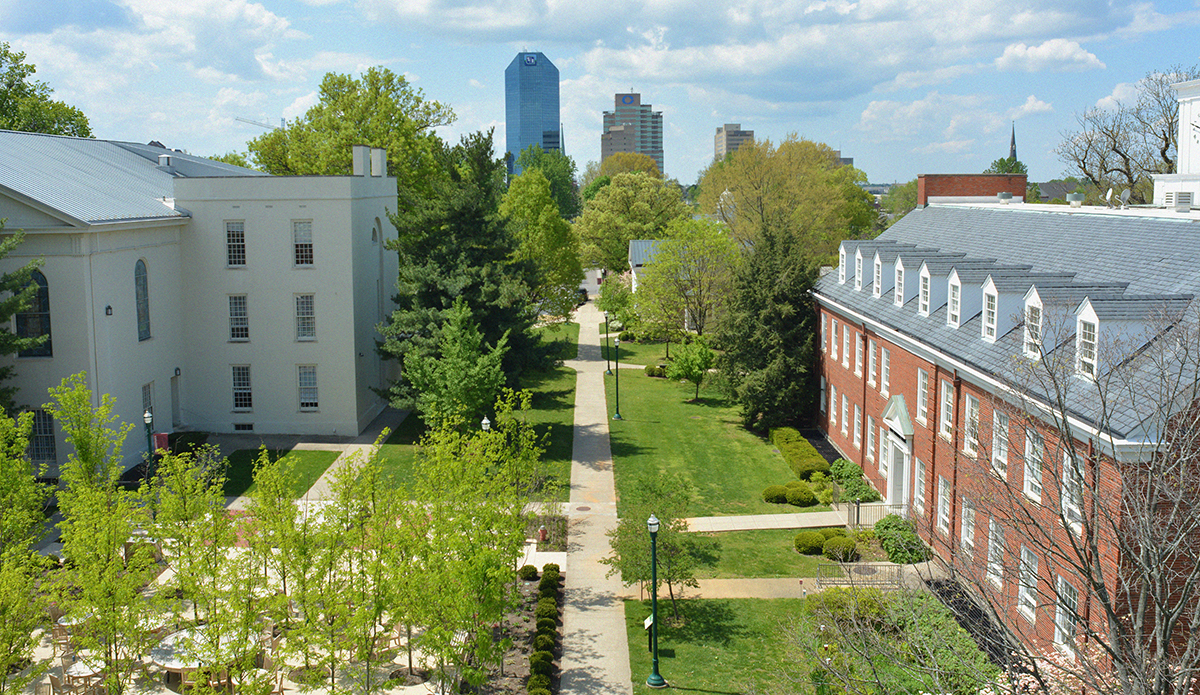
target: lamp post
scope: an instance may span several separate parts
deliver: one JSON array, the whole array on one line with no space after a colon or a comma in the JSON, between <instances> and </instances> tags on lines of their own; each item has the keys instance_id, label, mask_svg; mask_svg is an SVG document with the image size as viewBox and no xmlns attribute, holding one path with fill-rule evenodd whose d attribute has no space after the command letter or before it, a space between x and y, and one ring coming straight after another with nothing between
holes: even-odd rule
<instances>
[{"instance_id":1,"label":"lamp post","mask_svg":"<svg viewBox=\"0 0 1200 695\"><path fill-rule=\"evenodd\" d=\"M605 342L606 374L611 376L612 372L609 362L609 316L607 311L604 312L605 322Z\"/></svg>"},{"instance_id":2,"label":"lamp post","mask_svg":"<svg viewBox=\"0 0 1200 695\"><path fill-rule=\"evenodd\" d=\"M490 431L491 421L485 416L482 420L481 425L482 431L486 432Z\"/></svg>"},{"instance_id":3,"label":"lamp post","mask_svg":"<svg viewBox=\"0 0 1200 695\"><path fill-rule=\"evenodd\" d=\"M620 413L619 408L619 337L614 340L614 355L616 371L615 376L615 413L613 417L614 420L621 420L623 419Z\"/></svg>"},{"instance_id":4,"label":"lamp post","mask_svg":"<svg viewBox=\"0 0 1200 695\"><path fill-rule=\"evenodd\" d=\"M153 413L148 409L144 413L143 417L147 441L147 465L148 469L152 465L154 458L154 450L152 436Z\"/></svg>"},{"instance_id":5,"label":"lamp post","mask_svg":"<svg viewBox=\"0 0 1200 695\"><path fill-rule=\"evenodd\" d=\"M651 540L651 565L652 571L651 586L652 606L651 625L652 671L646 681L647 686L653 688L664 688L668 685L659 672L658 645L657 600L657 582L656 539L660 524L659 520L652 514L647 521L647 527L649 531Z\"/></svg>"}]
</instances>

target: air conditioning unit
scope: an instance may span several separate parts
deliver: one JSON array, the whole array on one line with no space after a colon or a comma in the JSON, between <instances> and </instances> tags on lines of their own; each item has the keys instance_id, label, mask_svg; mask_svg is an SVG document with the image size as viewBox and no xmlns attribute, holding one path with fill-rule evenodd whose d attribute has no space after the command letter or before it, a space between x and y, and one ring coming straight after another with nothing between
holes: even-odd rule
<instances>
[{"instance_id":1,"label":"air conditioning unit","mask_svg":"<svg viewBox=\"0 0 1200 695\"><path fill-rule=\"evenodd\" d=\"M1194 194L1189 191L1168 191L1164 193L1164 201L1165 207L1174 209L1174 211L1185 213L1189 212L1192 206Z\"/></svg>"}]
</instances>

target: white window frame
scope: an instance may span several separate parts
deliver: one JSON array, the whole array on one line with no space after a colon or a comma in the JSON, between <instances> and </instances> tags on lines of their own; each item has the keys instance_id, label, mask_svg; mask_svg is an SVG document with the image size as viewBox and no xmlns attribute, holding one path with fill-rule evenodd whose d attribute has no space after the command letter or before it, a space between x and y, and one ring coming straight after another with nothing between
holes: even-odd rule
<instances>
[{"instance_id":1,"label":"white window frame","mask_svg":"<svg viewBox=\"0 0 1200 695\"><path fill-rule=\"evenodd\" d=\"M292 226L293 268L311 268L315 266L315 253L313 235L313 220L292 220Z\"/></svg>"},{"instance_id":2,"label":"white window frame","mask_svg":"<svg viewBox=\"0 0 1200 695\"><path fill-rule=\"evenodd\" d=\"M295 321L295 340L299 342L311 342L316 340L316 317L315 294L309 293L299 293L294 295Z\"/></svg>"},{"instance_id":3,"label":"white window frame","mask_svg":"<svg viewBox=\"0 0 1200 695\"><path fill-rule=\"evenodd\" d=\"M1031 429L1026 431L1024 458L1024 470L1023 493L1034 502L1041 503L1043 496L1044 453L1045 445L1042 436Z\"/></svg>"},{"instance_id":4,"label":"white window frame","mask_svg":"<svg viewBox=\"0 0 1200 695\"><path fill-rule=\"evenodd\" d=\"M838 357L838 342L839 338L838 331L838 323L837 319L831 317L830 322L831 329L830 356L832 360L837 361Z\"/></svg>"},{"instance_id":5,"label":"white window frame","mask_svg":"<svg viewBox=\"0 0 1200 695\"><path fill-rule=\"evenodd\" d=\"M995 586L1000 587L1003 581L1003 566L1005 553L1003 528L995 518L989 519L988 536L987 565L986 564L985 578Z\"/></svg>"},{"instance_id":6,"label":"white window frame","mask_svg":"<svg viewBox=\"0 0 1200 695\"><path fill-rule=\"evenodd\" d=\"M1026 357L1035 360L1040 359L1043 339L1042 326L1044 318L1042 304L1034 302L1028 302L1025 309L1023 351Z\"/></svg>"},{"instance_id":7,"label":"white window frame","mask_svg":"<svg viewBox=\"0 0 1200 695\"><path fill-rule=\"evenodd\" d=\"M1054 640L1056 644L1073 652L1076 646L1075 641L1078 631L1078 609L1079 591L1060 574L1057 578L1056 605Z\"/></svg>"},{"instance_id":8,"label":"white window frame","mask_svg":"<svg viewBox=\"0 0 1200 695\"><path fill-rule=\"evenodd\" d=\"M1036 610L1038 599L1038 558L1030 549L1023 545L1020 550L1020 555L1018 575L1018 590L1017 594L1018 612L1032 623L1036 623Z\"/></svg>"},{"instance_id":9,"label":"white window frame","mask_svg":"<svg viewBox=\"0 0 1200 695\"><path fill-rule=\"evenodd\" d=\"M843 393L841 397L841 433L844 438L848 435L849 427L849 403L847 395Z\"/></svg>"},{"instance_id":10,"label":"white window frame","mask_svg":"<svg viewBox=\"0 0 1200 695\"><path fill-rule=\"evenodd\" d=\"M929 373L922 368L918 368L917 390L916 397L917 403L916 418L919 423L923 425L928 425L928 402L929 380Z\"/></svg>"},{"instance_id":11,"label":"white window frame","mask_svg":"<svg viewBox=\"0 0 1200 695\"><path fill-rule=\"evenodd\" d=\"M857 403L854 407L853 442L855 447L861 450L862 444L862 416L861 407Z\"/></svg>"},{"instance_id":12,"label":"white window frame","mask_svg":"<svg viewBox=\"0 0 1200 695\"><path fill-rule=\"evenodd\" d=\"M928 274L922 273L920 277L919 304L918 309L919 314L928 318L930 312L931 294L931 279Z\"/></svg>"},{"instance_id":13,"label":"white window frame","mask_svg":"<svg viewBox=\"0 0 1200 695\"><path fill-rule=\"evenodd\" d=\"M869 340L868 359L868 368L867 381L869 385L874 386L876 383L876 365L877 361L876 354L877 348L875 340Z\"/></svg>"},{"instance_id":14,"label":"white window frame","mask_svg":"<svg viewBox=\"0 0 1200 695\"><path fill-rule=\"evenodd\" d=\"M866 442L865 455L868 460L874 461L876 457L874 449L875 445L875 421L872 416L868 416L866 424Z\"/></svg>"},{"instance_id":15,"label":"white window frame","mask_svg":"<svg viewBox=\"0 0 1200 695\"><path fill-rule=\"evenodd\" d=\"M830 404L829 415L830 429L832 430L837 424L837 406L838 402L837 397L837 391L836 386L830 384Z\"/></svg>"},{"instance_id":16,"label":"white window frame","mask_svg":"<svg viewBox=\"0 0 1200 695\"><path fill-rule=\"evenodd\" d=\"M954 391L952 383L946 380L941 380L941 398L939 418L939 433L943 438L952 439L954 422Z\"/></svg>"},{"instance_id":17,"label":"white window frame","mask_svg":"<svg viewBox=\"0 0 1200 695\"><path fill-rule=\"evenodd\" d=\"M968 498L964 496L961 500L960 521L960 527L959 531L960 541L960 545L966 552L973 552L975 544L974 539L975 530L976 510L974 503Z\"/></svg>"},{"instance_id":18,"label":"white window frame","mask_svg":"<svg viewBox=\"0 0 1200 695\"><path fill-rule=\"evenodd\" d=\"M316 365L297 365L298 402L300 411L310 412L319 410L319 396Z\"/></svg>"},{"instance_id":19,"label":"white window frame","mask_svg":"<svg viewBox=\"0 0 1200 695\"><path fill-rule=\"evenodd\" d=\"M877 256L874 262L873 287L873 296L877 298L881 297L882 271L882 260Z\"/></svg>"},{"instance_id":20,"label":"white window frame","mask_svg":"<svg viewBox=\"0 0 1200 695\"><path fill-rule=\"evenodd\" d=\"M846 252L844 247L839 249L839 284L845 284L846 278Z\"/></svg>"},{"instance_id":21,"label":"white window frame","mask_svg":"<svg viewBox=\"0 0 1200 695\"><path fill-rule=\"evenodd\" d=\"M890 441L886 426L881 425L879 428L879 452L878 465L877 469L885 480L888 476L890 453Z\"/></svg>"},{"instance_id":22,"label":"white window frame","mask_svg":"<svg viewBox=\"0 0 1200 695\"><path fill-rule=\"evenodd\" d=\"M881 357L880 362L880 388L881 394L885 397L889 396L890 380L890 350L886 348L881 348L880 353Z\"/></svg>"},{"instance_id":23,"label":"white window frame","mask_svg":"<svg viewBox=\"0 0 1200 695\"><path fill-rule=\"evenodd\" d=\"M243 294L228 295L229 325L229 342L249 342L248 305L247 295Z\"/></svg>"},{"instance_id":24,"label":"white window frame","mask_svg":"<svg viewBox=\"0 0 1200 695\"><path fill-rule=\"evenodd\" d=\"M950 531L950 507L951 500L950 483L945 477L938 475L937 523L937 528L943 535L948 535Z\"/></svg>"},{"instance_id":25,"label":"white window frame","mask_svg":"<svg viewBox=\"0 0 1200 695\"><path fill-rule=\"evenodd\" d=\"M964 418L965 424L962 445L962 451L966 454L973 457L977 455L979 445L980 403L978 398L970 394L965 394L964 401Z\"/></svg>"},{"instance_id":26,"label":"white window frame","mask_svg":"<svg viewBox=\"0 0 1200 695\"><path fill-rule=\"evenodd\" d=\"M997 330L998 298L997 294L991 293L984 293L983 298L983 317L982 336L985 341L994 342L997 336Z\"/></svg>"},{"instance_id":27,"label":"white window frame","mask_svg":"<svg viewBox=\"0 0 1200 695\"><path fill-rule=\"evenodd\" d=\"M231 365L233 404L233 412L249 412L253 410L253 393L251 369L251 365Z\"/></svg>"},{"instance_id":28,"label":"white window frame","mask_svg":"<svg viewBox=\"0 0 1200 695\"><path fill-rule=\"evenodd\" d=\"M925 463L919 459L915 459L915 483L913 499L913 504L914 508L918 513L923 515L926 510L925 502L927 481L926 480L927 471Z\"/></svg>"},{"instance_id":29,"label":"white window frame","mask_svg":"<svg viewBox=\"0 0 1200 695\"><path fill-rule=\"evenodd\" d=\"M850 368L850 342L852 335L852 331L850 330L848 325L843 325L842 332L842 362L843 368L848 369Z\"/></svg>"},{"instance_id":30,"label":"white window frame","mask_svg":"<svg viewBox=\"0 0 1200 695\"><path fill-rule=\"evenodd\" d=\"M862 280L863 272L862 268L863 264L862 259L861 252L856 253L855 266L855 291L861 291L863 284Z\"/></svg>"},{"instance_id":31,"label":"white window frame","mask_svg":"<svg viewBox=\"0 0 1200 695\"><path fill-rule=\"evenodd\" d=\"M948 286L947 319L947 324L954 328L958 328L961 316L961 283L950 281Z\"/></svg>"},{"instance_id":32,"label":"white window frame","mask_svg":"<svg viewBox=\"0 0 1200 695\"><path fill-rule=\"evenodd\" d=\"M860 377L862 376L863 360L863 341L863 335L860 334L855 337L855 367L854 371L855 375Z\"/></svg>"},{"instance_id":33,"label":"white window frame","mask_svg":"<svg viewBox=\"0 0 1200 695\"><path fill-rule=\"evenodd\" d=\"M1008 462L1010 417L997 406L993 411L992 446L992 470L1003 479L1007 479L1007 466Z\"/></svg>"},{"instance_id":34,"label":"white window frame","mask_svg":"<svg viewBox=\"0 0 1200 695\"><path fill-rule=\"evenodd\" d=\"M828 341L827 328L828 318L825 314L821 314L821 351L824 353L828 351Z\"/></svg>"},{"instance_id":35,"label":"white window frame","mask_svg":"<svg viewBox=\"0 0 1200 695\"><path fill-rule=\"evenodd\" d=\"M898 264L896 265L895 274L894 301L896 306L903 306L904 300L904 280L905 270Z\"/></svg>"},{"instance_id":36,"label":"white window frame","mask_svg":"<svg viewBox=\"0 0 1200 695\"><path fill-rule=\"evenodd\" d=\"M1060 495L1061 507L1064 523L1068 528L1078 533L1081 528L1083 519L1084 478L1082 470L1069 451L1065 451L1063 455L1063 466L1060 481Z\"/></svg>"},{"instance_id":37,"label":"white window frame","mask_svg":"<svg viewBox=\"0 0 1200 695\"><path fill-rule=\"evenodd\" d=\"M827 412L826 396L827 388L827 381L825 377L821 375L820 380L820 394L819 403L820 411L823 413Z\"/></svg>"},{"instance_id":38,"label":"white window frame","mask_svg":"<svg viewBox=\"0 0 1200 695\"><path fill-rule=\"evenodd\" d=\"M245 224L243 220L225 220L227 268L245 268L247 264L245 233Z\"/></svg>"},{"instance_id":39,"label":"white window frame","mask_svg":"<svg viewBox=\"0 0 1200 695\"><path fill-rule=\"evenodd\" d=\"M1076 356L1077 373L1095 380L1097 373L1098 323L1079 318L1077 325Z\"/></svg>"}]
</instances>

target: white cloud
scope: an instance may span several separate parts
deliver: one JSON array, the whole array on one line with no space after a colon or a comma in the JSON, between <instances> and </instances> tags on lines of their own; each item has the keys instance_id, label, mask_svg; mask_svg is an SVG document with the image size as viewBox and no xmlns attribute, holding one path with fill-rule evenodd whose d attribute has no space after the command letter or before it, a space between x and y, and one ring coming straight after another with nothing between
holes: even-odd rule
<instances>
[{"instance_id":1,"label":"white cloud","mask_svg":"<svg viewBox=\"0 0 1200 695\"><path fill-rule=\"evenodd\" d=\"M1116 109L1123 103L1127 103L1136 102L1138 90L1136 83L1118 83L1109 95L1100 99L1096 103L1096 107L1107 110Z\"/></svg>"},{"instance_id":2,"label":"white cloud","mask_svg":"<svg viewBox=\"0 0 1200 695\"><path fill-rule=\"evenodd\" d=\"M972 65L956 65L926 70L907 71L897 74L894 79L879 86L877 90L886 92L930 86L951 82L961 77L972 74L983 68L982 63Z\"/></svg>"},{"instance_id":3,"label":"white cloud","mask_svg":"<svg viewBox=\"0 0 1200 695\"><path fill-rule=\"evenodd\" d=\"M1037 98L1033 95L1029 95L1023 104L1015 108L1009 110L1006 114L1009 120L1015 120L1027 116L1036 114L1052 112L1053 108L1052 105Z\"/></svg>"},{"instance_id":4,"label":"white cloud","mask_svg":"<svg viewBox=\"0 0 1200 695\"><path fill-rule=\"evenodd\" d=\"M1059 38L1054 38L1036 46L1030 46L1023 43L1012 44L1006 47L1003 54L995 60L995 67L1002 71L1020 71L1031 72L1054 71L1080 71L1097 68L1102 69L1106 66L1093 54L1085 50L1077 42Z\"/></svg>"},{"instance_id":5,"label":"white cloud","mask_svg":"<svg viewBox=\"0 0 1200 695\"><path fill-rule=\"evenodd\" d=\"M963 152L969 149L975 144L976 140L972 139L966 139L964 140L954 140L930 143L920 147L914 148L913 151L925 154L954 154Z\"/></svg>"},{"instance_id":6,"label":"white cloud","mask_svg":"<svg viewBox=\"0 0 1200 695\"><path fill-rule=\"evenodd\" d=\"M293 100L288 106L284 108L281 115L286 119L291 120L301 116L319 101L319 92L315 90Z\"/></svg>"},{"instance_id":7,"label":"white cloud","mask_svg":"<svg viewBox=\"0 0 1200 695\"><path fill-rule=\"evenodd\" d=\"M468 84L472 87L478 89L482 89L486 86L480 81L473 78L468 79Z\"/></svg>"}]
</instances>

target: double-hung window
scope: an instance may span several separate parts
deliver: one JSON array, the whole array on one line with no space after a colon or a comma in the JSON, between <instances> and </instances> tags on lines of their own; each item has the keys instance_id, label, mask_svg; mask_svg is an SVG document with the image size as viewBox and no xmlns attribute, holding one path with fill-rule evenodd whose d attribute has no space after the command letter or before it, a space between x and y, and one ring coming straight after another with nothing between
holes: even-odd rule
<instances>
[{"instance_id":1,"label":"double-hung window","mask_svg":"<svg viewBox=\"0 0 1200 695\"><path fill-rule=\"evenodd\" d=\"M876 381L876 344L874 340L870 340L868 348L868 369L867 380L870 385L875 385Z\"/></svg>"},{"instance_id":2,"label":"double-hung window","mask_svg":"<svg viewBox=\"0 0 1200 695\"><path fill-rule=\"evenodd\" d=\"M916 416L919 423L923 424L927 424L928 418L928 403L929 381L929 374L923 369L918 369L916 402L917 409Z\"/></svg>"},{"instance_id":3,"label":"double-hung window","mask_svg":"<svg viewBox=\"0 0 1200 695\"><path fill-rule=\"evenodd\" d=\"M1040 435L1031 430L1026 430L1024 464L1024 476L1023 493L1035 502L1041 502L1043 488L1042 484L1044 453L1044 440Z\"/></svg>"},{"instance_id":4,"label":"double-hung window","mask_svg":"<svg viewBox=\"0 0 1200 695\"><path fill-rule=\"evenodd\" d=\"M233 409L239 411L249 411L253 406L250 365L232 365L232 372Z\"/></svg>"},{"instance_id":5,"label":"double-hung window","mask_svg":"<svg viewBox=\"0 0 1200 695\"><path fill-rule=\"evenodd\" d=\"M948 324L955 328L959 326L961 307L961 285L957 283L950 283L948 293L949 293L948 306Z\"/></svg>"},{"instance_id":6,"label":"double-hung window","mask_svg":"<svg viewBox=\"0 0 1200 695\"><path fill-rule=\"evenodd\" d=\"M830 384L830 406L829 411L830 429L832 430L837 423L837 391L836 386Z\"/></svg>"},{"instance_id":7,"label":"double-hung window","mask_svg":"<svg viewBox=\"0 0 1200 695\"><path fill-rule=\"evenodd\" d=\"M877 258L874 263L873 294L877 298L881 296L882 274L882 264L881 260Z\"/></svg>"},{"instance_id":8,"label":"double-hung window","mask_svg":"<svg viewBox=\"0 0 1200 695\"><path fill-rule=\"evenodd\" d=\"M293 221L293 228L294 265L300 267L310 267L314 265L314 249L313 244L312 221Z\"/></svg>"},{"instance_id":9,"label":"double-hung window","mask_svg":"<svg viewBox=\"0 0 1200 695\"><path fill-rule=\"evenodd\" d=\"M246 249L244 221L225 221L226 237L227 267L246 267Z\"/></svg>"},{"instance_id":10,"label":"double-hung window","mask_svg":"<svg viewBox=\"0 0 1200 695\"><path fill-rule=\"evenodd\" d=\"M1083 499L1083 476L1077 458L1068 452L1064 452L1060 496L1064 520L1069 529L1077 530L1082 523Z\"/></svg>"},{"instance_id":11,"label":"double-hung window","mask_svg":"<svg viewBox=\"0 0 1200 695\"><path fill-rule=\"evenodd\" d=\"M1078 590L1060 575L1057 579L1057 593L1054 643L1073 650L1075 646L1078 618Z\"/></svg>"},{"instance_id":12,"label":"double-hung window","mask_svg":"<svg viewBox=\"0 0 1200 695\"><path fill-rule=\"evenodd\" d=\"M915 510L920 514L924 515L926 507L926 466L924 462L919 459L915 459L915 484L913 494L913 505Z\"/></svg>"},{"instance_id":13,"label":"double-hung window","mask_svg":"<svg viewBox=\"0 0 1200 695\"><path fill-rule=\"evenodd\" d=\"M943 476L938 476L937 522L937 526L940 532L944 534L949 534L950 528L950 513L951 501L950 482Z\"/></svg>"},{"instance_id":14,"label":"double-hung window","mask_svg":"<svg viewBox=\"0 0 1200 695\"><path fill-rule=\"evenodd\" d=\"M825 397L827 389L827 382L825 376L820 376L820 391L819 406L822 413L826 412L827 408Z\"/></svg>"},{"instance_id":15,"label":"double-hung window","mask_svg":"<svg viewBox=\"0 0 1200 695\"><path fill-rule=\"evenodd\" d=\"M848 326L843 325L842 336L842 364L844 369L849 369L850 365L850 346L851 332Z\"/></svg>"},{"instance_id":16,"label":"double-hung window","mask_svg":"<svg viewBox=\"0 0 1200 695\"><path fill-rule=\"evenodd\" d=\"M1009 417L997 407L993 412L992 451L992 468L1001 478L1005 478L1007 473Z\"/></svg>"},{"instance_id":17,"label":"double-hung window","mask_svg":"<svg viewBox=\"0 0 1200 695\"><path fill-rule=\"evenodd\" d=\"M32 430L29 445L29 459L35 463L48 463L56 461L56 444L54 430L54 417L45 410L34 410L33 416Z\"/></svg>"},{"instance_id":18,"label":"double-hung window","mask_svg":"<svg viewBox=\"0 0 1200 695\"><path fill-rule=\"evenodd\" d=\"M838 329L838 323L836 319L831 318L830 322L831 328L830 356L835 362L838 358L838 342L839 338Z\"/></svg>"},{"instance_id":19,"label":"double-hung window","mask_svg":"<svg viewBox=\"0 0 1200 695\"><path fill-rule=\"evenodd\" d=\"M881 348L880 371L880 390L882 395L886 396L889 394L890 378L890 351L885 348Z\"/></svg>"},{"instance_id":20,"label":"double-hung window","mask_svg":"<svg viewBox=\"0 0 1200 695\"><path fill-rule=\"evenodd\" d=\"M879 428L879 452L878 469L882 477L886 479L888 475L890 453L890 446L891 444L886 426L881 425Z\"/></svg>"},{"instance_id":21,"label":"double-hung window","mask_svg":"<svg viewBox=\"0 0 1200 695\"><path fill-rule=\"evenodd\" d=\"M1031 359L1038 359L1041 353L1042 339L1042 306L1035 304L1026 305L1024 328L1024 354Z\"/></svg>"},{"instance_id":22,"label":"double-hung window","mask_svg":"<svg viewBox=\"0 0 1200 695\"><path fill-rule=\"evenodd\" d=\"M826 352L828 348L827 323L827 317L822 313L821 320L821 326L820 330L821 342L821 351Z\"/></svg>"},{"instance_id":23,"label":"double-hung window","mask_svg":"<svg viewBox=\"0 0 1200 695\"><path fill-rule=\"evenodd\" d=\"M994 341L997 334L997 304L998 300L997 295L989 293L985 293L983 299L983 338L990 341Z\"/></svg>"},{"instance_id":24,"label":"double-hung window","mask_svg":"<svg viewBox=\"0 0 1200 695\"><path fill-rule=\"evenodd\" d=\"M1097 327L1095 323L1088 321L1080 320L1078 325L1077 354L1077 365L1079 373L1094 378L1097 374L1096 364L1097 348Z\"/></svg>"},{"instance_id":25,"label":"double-hung window","mask_svg":"<svg viewBox=\"0 0 1200 695\"><path fill-rule=\"evenodd\" d=\"M902 306L904 302L904 269L900 267L897 267L895 273L895 282L894 303L898 306Z\"/></svg>"},{"instance_id":26,"label":"double-hung window","mask_svg":"<svg viewBox=\"0 0 1200 695\"><path fill-rule=\"evenodd\" d=\"M919 307L919 313L923 316L928 316L930 311L931 292L930 291L930 277L923 274L920 278Z\"/></svg>"},{"instance_id":27,"label":"double-hung window","mask_svg":"<svg viewBox=\"0 0 1200 695\"><path fill-rule=\"evenodd\" d=\"M998 587L1002 584L1004 554L1004 533L1000 524L993 518L989 520L988 539L987 562L985 578Z\"/></svg>"},{"instance_id":28,"label":"double-hung window","mask_svg":"<svg viewBox=\"0 0 1200 695\"><path fill-rule=\"evenodd\" d=\"M849 424L849 403L848 398L844 393L841 398L841 433L843 437L847 436Z\"/></svg>"},{"instance_id":29,"label":"double-hung window","mask_svg":"<svg viewBox=\"0 0 1200 695\"><path fill-rule=\"evenodd\" d=\"M863 282L862 280L863 270L862 255L856 255L855 264L855 290L861 290Z\"/></svg>"},{"instance_id":30,"label":"double-hung window","mask_svg":"<svg viewBox=\"0 0 1200 695\"><path fill-rule=\"evenodd\" d=\"M969 394L965 396L965 428L963 440L963 452L973 457L978 453L979 433L979 399Z\"/></svg>"},{"instance_id":31,"label":"double-hung window","mask_svg":"<svg viewBox=\"0 0 1200 695\"><path fill-rule=\"evenodd\" d=\"M941 381L941 397L940 410L939 431L940 435L948 439L952 438L953 430L954 402L954 392L952 384L948 381Z\"/></svg>"},{"instance_id":32,"label":"double-hung window","mask_svg":"<svg viewBox=\"0 0 1200 695\"><path fill-rule=\"evenodd\" d=\"M229 308L229 340L233 342L243 342L249 340L247 305L247 295L232 295L228 296Z\"/></svg>"},{"instance_id":33,"label":"double-hung window","mask_svg":"<svg viewBox=\"0 0 1200 695\"><path fill-rule=\"evenodd\" d=\"M846 280L846 252L844 247L842 247L839 252L839 278L838 280L839 284L844 284Z\"/></svg>"},{"instance_id":34,"label":"double-hung window","mask_svg":"<svg viewBox=\"0 0 1200 695\"><path fill-rule=\"evenodd\" d=\"M139 259L135 265L135 299L137 319L138 341L151 339L150 306L148 291L148 273L147 266L144 260Z\"/></svg>"},{"instance_id":35,"label":"double-hung window","mask_svg":"<svg viewBox=\"0 0 1200 695\"><path fill-rule=\"evenodd\" d=\"M301 341L311 341L316 339L315 330L315 297L311 294L300 294L295 296L296 312L296 340Z\"/></svg>"},{"instance_id":36,"label":"double-hung window","mask_svg":"<svg viewBox=\"0 0 1200 695\"><path fill-rule=\"evenodd\" d=\"M974 540L976 511L974 503L969 498L963 497L962 501L960 519L960 544L963 549L969 552L973 551L974 547Z\"/></svg>"},{"instance_id":37,"label":"double-hung window","mask_svg":"<svg viewBox=\"0 0 1200 695\"><path fill-rule=\"evenodd\" d=\"M862 376L863 360L863 335L856 336L855 345L855 376Z\"/></svg>"},{"instance_id":38,"label":"double-hung window","mask_svg":"<svg viewBox=\"0 0 1200 695\"><path fill-rule=\"evenodd\" d=\"M866 425L866 446L865 455L868 460L875 460L875 454L874 449L875 443L875 435L874 431L875 425L875 419L868 415Z\"/></svg>"},{"instance_id":39,"label":"double-hung window","mask_svg":"<svg viewBox=\"0 0 1200 695\"><path fill-rule=\"evenodd\" d=\"M53 357L51 337L51 319L48 283L43 273L36 269L31 272L30 284L36 288L28 306L15 314L16 336L26 339L44 338L41 343L18 350L18 357Z\"/></svg>"},{"instance_id":40,"label":"double-hung window","mask_svg":"<svg viewBox=\"0 0 1200 695\"><path fill-rule=\"evenodd\" d=\"M298 370L298 386L299 406L301 410L316 410L319 406L317 379L317 369L315 365L299 365Z\"/></svg>"},{"instance_id":41,"label":"double-hung window","mask_svg":"<svg viewBox=\"0 0 1200 695\"><path fill-rule=\"evenodd\" d=\"M1023 545L1020 551L1019 579L1018 594L1018 611L1031 622L1035 622L1036 616L1038 585L1038 558L1033 552Z\"/></svg>"},{"instance_id":42,"label":"double-hung window","mask_svg":"<svg viewBox=\"0 0 1200 695\"><path fill-rule=\"evenodd\" d=\"M862 426L862 415L860 406L856 404L854 408L853 442L855 447L861 449L862 441L862 434L861 430Z\"/></svg>"}]
</instances>

